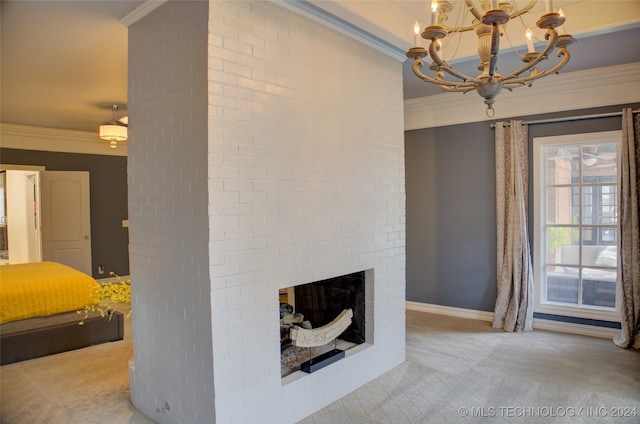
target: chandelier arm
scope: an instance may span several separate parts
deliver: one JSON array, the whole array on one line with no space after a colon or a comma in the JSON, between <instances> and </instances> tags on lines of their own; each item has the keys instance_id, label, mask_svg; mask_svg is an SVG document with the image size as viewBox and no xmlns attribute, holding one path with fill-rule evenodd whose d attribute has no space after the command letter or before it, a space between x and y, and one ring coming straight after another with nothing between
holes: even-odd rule
<instances>
[{"instance_id":1,"label":"chandelier arm","mask_svg":"<svg viewBox=\"0 0 640 424\"><path fill-rule=\"evenodd\" d=\"M478 12L478 11L475 6L472 2L471 0L464 0L465 3L469 11L474 17L480 21L482 20L482 14Z\"/></svg>"},{"instance_id":2,"label":"chandelier arm","mask_svg":"<svg viewBox=\"0 0 640 424\"><path fill-rule=\"evenodd\" d=\"M413 73L422 80L426 82L432 83L436 85L440 88L446 91L462 91L460 90L455 90L452 88L467 89L474 89L474 83L470 82L465 82L447 81L440 79L433 78L421 72L420 68L424 66L423 60L419 59L414 59L412 66ZM446 89L442 87L447 87Z\"/></svg>"},{"instance_id":3,"label":"chandelier arm","mask_svg":"<svg viewBox=\"0 0 640 424\"><path fill-rule=\"evenodd\" d=\"M474 86L465 88L466 87L445 87L439 86L443 91L452 92L460 92L464 94L470 91L476 90Z\"/></svg>"},{"instance_id":4,"label":"chandelier arm","mask_svg":"<svg viewBox=\"0 0 640 424\"><path fill-rule=\"evenodd\" d=\"M538 2L538 0L530 0L530 1L527 5L522 8L515 11L510 14L510 19L513 19L522 15L529 12Z\"/></svg>"},{"instance_id":5,"label":"chandelier arm","mask_svg":"<svg viewBox=\"0 0 640 424\"><path fill-rule=\"evenodd\" d=\"M547 76L551 74L556 73L569 61L570 57L570 52L565 48L561 48L556 56L562 57L559 63L558 63L553 67L545 71L525 77L508 80L508 85L515 84L525 84L528 82Z\"/></svg>"},{"instance_id":6,"label":"chandelier arm","mask_svg":"<svg viewBox=\"0 0 640 424\"><path fill-rule=\"evenodd\" d=\"M441 23L440 26L445 29L448 33L460 33L472 30L475 28L472 26L471 25L457 28L458 27L450 27Z\"/></svg>"},{"instance_id":7,"label":"chandelier arm","mask_svg":"<svg viewBox=\"0 0 640 424\"><path fill-rule=\"evenodd\" d=\"M474 81L475 83L476 79L460 72L441 59L436 49L435 42L431 41L429 48L429 54L432 58L435 63L443 70L453 76L462 80L463 83L452 82L452 84L457 85L463 84L469 81Z\"/></svg>"},{"instance_id":8,"label":"chandelier arm","mask_svg":"<svg viewBox=\"0 0 640 424\"><path fill-rule=\"evenodd\" d=\"M441 90L448 92L461 92L464 94L470 91L474 91L476 89L475 84L469 83L456 83L459 85L454 85L448 81L441 80L437 85Z\"/></svg>"},{"instance_id":9,"label":"chandelier arm","mask_svg":"<svg viewBox=\"0 0 640 424\"><path fill-rule=\"evenodd\" d=\"M507 75L502 78L505 82L512 79L517 79L520 74L529 70L538 64L538 63L547 58L547 53L549 53L556 45L558 38L557 32L553 29L549 28L547 31L545 38L547 40L551 39L548 43L544 51L539 54L533 59L527 63L519 69ZM560 50L566 50L565 48ZM560 55L560 52L557 54Z\"/></svg>"},{"instance_id":10,"label":"chandelier arm","mask_svg":"<svg viewBox=\"0 0 640 424\"><path fill-rule=\"evenodd\" d=\"M509 92L513 92L513 89L522 87L528 84L521 83L519 84L505 84L503 85L503 89L505 89L509 91Z\"/></svg>"}]
</instances>

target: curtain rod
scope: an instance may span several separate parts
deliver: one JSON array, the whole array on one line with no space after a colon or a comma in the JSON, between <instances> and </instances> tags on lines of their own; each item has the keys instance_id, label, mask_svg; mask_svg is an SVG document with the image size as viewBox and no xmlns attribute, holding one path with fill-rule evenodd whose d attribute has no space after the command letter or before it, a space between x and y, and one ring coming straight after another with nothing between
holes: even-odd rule
<instances>
[{"instance_id":1,"label":"curtain rod","mask_svg":"<svg viewBox=\"0 0 640 424\"><path fill-rule=\"evenodd\" d=\"M521 122L526 125L545 124L551 123L568 122L572 121L593 119L613 117L622 116L622 112L613 112L611 113L606 113L587 115L567 117L546 119L542 120L525 121ZM490 124L490 128L495 128L496 122ZM632 113L636 113L640 112L640 110L633 110ZM506 126L510 126L510 124L506 122Z\"/></svg>"}]
</instances>

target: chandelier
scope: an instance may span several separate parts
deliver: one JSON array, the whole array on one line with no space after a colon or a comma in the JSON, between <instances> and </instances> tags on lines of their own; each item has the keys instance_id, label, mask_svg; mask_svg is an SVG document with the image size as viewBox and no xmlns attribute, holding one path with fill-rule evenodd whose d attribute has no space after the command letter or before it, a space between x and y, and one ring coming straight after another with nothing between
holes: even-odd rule
<instances>
[{"instance_id":1,"label":"chandelier","mask_svg":"<svg viewBox=\"0 0 640 424\"><path fill-rule=\"evenodd\" d=\"M487 117L493 117L495 113L493 106L497 96L503 88L509 90L523 86L531 86L535 80L557 72L569 61L570 55L567 47L576 41L570 34L558 35L556 29L564 24L565 18L561 13L553 11L552 0L545 0L546 12L537 21L536 26L545 31L546 46L540 51L535 50L530 28L526 30L528 53L522 56L523 65L518 69L504 75L497 73L500 38L506 28L508 22L530 11L538 1L534 0L530 1L522 8L518 8L515 1L511 2L495 0L479 0L479 9L472 0L464 0L465 6L473 19L471 25L447 26L448 14L453 8L452 2L447 0L431 0L431 24L420 33L420 27L417 21L414 30L414 46L407 51L406 56L413 60L412 70L421 80L434 84L446 92L460 92L464 93L474 90L485 99ZM442 56L442 40L450 35L464 32L474 30L477 37L480 75L474 77L464 74L445 61ZM545 70L540 71L537 66L545 61L556 48L559 61ZM432 62L428 68L435 73L432 77L427 75L420 70L424 65L423 58L431 56ZM419 35L430 42L428 49L421 47ZM454 78L445 79L447 75Z\"/></svg>"}]
</instances>

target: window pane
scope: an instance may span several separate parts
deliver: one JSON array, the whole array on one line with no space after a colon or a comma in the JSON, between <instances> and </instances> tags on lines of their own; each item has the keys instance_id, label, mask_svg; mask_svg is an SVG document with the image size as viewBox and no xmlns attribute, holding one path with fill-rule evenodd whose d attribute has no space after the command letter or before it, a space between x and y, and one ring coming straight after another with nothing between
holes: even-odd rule
<instances>
[{"instance_id":1,"label":"window pane","mask_svg":"<svg viewBox=\"0 0 640 424\"><path fill-rule=\"evenodd\" d=\"M572 187L549 187L546 192L547 210L547 224L574 224L578 223L579 200L579 196L572 196Z\"/></svg>"},{"instance_id":2,"label":"window pane","mask_svg":"<svg viewBox=\"0 0 640 424\"><path fill-rule=\"evenodd\" d=\"M597 247L597 253L594 258L592 262L586 263L583 265L592 266L617 268L617 246L607 246L605 247ZM596 246L588 246L593 248ZM605 271L610 272L610 269Z\"/></svg>"},{"instance_id":3,"label":"window pane","mask_svg":"<svg viewBox=\"0 0 640 424\"><path fill-rule=\"evenodd\" d=\"M549 266L547 269L547 301L569 303L574 304L578 304L578 286L579 268L573 267L567 267Z\"/></svg>"},{"instance_id":4,"label":"window pane","mask_svg":"<svg viewBox=\"0 0 640 424\"><path fill-rule=\"evenodd\" d=\"M584 245L595 245L597 242L597 229L592 227L583 227L582 230L582 241Z\"/></svg>"},{"instance_id":5,"label":"window pane","mask_svg":"<svg viewBox=\"0 0 640 424\"><path fill-rule=\"evenodd\" d=\"M566 265L579 265L579 232L578 228L564 227L549 227L547 230L547 262Z\"/></svg>"},{"instance_id":6,"label":"window pane","mask_svg":"<svg viewBox=\"0 0 640 424\"><path fill-rule=\"evenodd\" d=\"M607 185L603 186L583 186L583 201L582 220L583 224L600 224L617 225L617 194L615 186Z\"/></svg>"},{"instance_id":7,"label":"window pane","mask_svg":"<svg viewBox=\"0 0 640 424\"><path fill-rule=\"evenodd\" d=\"M600 231L600 244L605 245L615 245L617 241L617 234L616 227L603 227L599 229Z\"/></svg>"},{"instance_id":8,"label":"window pane","mask_svg":"<svg viewBox=\"0 0 640 424\"><path fill-rule=\"evenodd\" d=\"M594 266L599 253L602 247L595 245L582 245L582 266Z\"/></svg>"},{"instance_id":9,"label":"window pane","mask_svg":"<svg viewBox=\"0 0 640 424\"><path fill-rule=\"evenodd\" d=\"M598 223L594 221L594 203L593 186L588 186L583 188L583 194L582 199L583 203L582 218L582 223L587 224Z\"/></svg>"},{"instance_id":10,"label":"window pane","mask_svg":"<svg viewBox=\"0 0 640 424\"><path fill-rule=\"evenodd\" d=\"M616 279L617 275L616 271L588 268L584 268L582 276L583 280L582 288L583 304L592 306L615 307L615 301Z\"/></svg>"},{"instance_id":11,"label":"window pane","mask_svg":"<svg viewBox=\"0 0 640 424\"><path fill-rule=\"evenodd\" d=\"M586 145L581 147L582 156L582 167L583 183L604 182L608 182L615 183L617 172L617 153L615 144L612 143L608 144Z\"/></svg>"},{"instance_id":12,"label":"window pane","mask_svg":"<svg viewBox=\"0 0 640 424\"><path fill-rule=\"evenodd\" d=\"M600 218L601 224L606 224L613 225L617 224L617 195L616 186L604 186L600 187L600 191L601 189L599 206Z\"/></svg>"},{"instance_id":13,"label":"window pane","mask_svg":"<svg viewBox=\"0 0 640 424\"><path fill-rule=\"evenodd\" d=\"M544 149L545 155L546 181L548 185L570 184L572 181L572 177L578 177L578 169L576 165L576 161L579 151L577 147L547 147Z\"/></svg>"}]
</instances>

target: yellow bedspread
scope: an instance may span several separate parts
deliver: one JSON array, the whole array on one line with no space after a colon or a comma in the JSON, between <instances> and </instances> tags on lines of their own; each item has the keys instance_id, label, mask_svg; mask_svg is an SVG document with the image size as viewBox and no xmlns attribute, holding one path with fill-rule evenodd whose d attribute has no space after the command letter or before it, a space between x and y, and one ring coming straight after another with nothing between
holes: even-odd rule
<instances>
[{"instance_id":1,"label":"yellow bedspread","mask_svg":"<svg viewBox=\"0 0 640 424\"><path fill-rule=\"evenodd\" d=\"M99 284L93 278L81 272L67 266L52 262L40 262L26 264L0 265L0 323L41 316L45 316L82 309L87 305L91 304L98 291L94 288Z\"/></svg>"}]
</instances>

